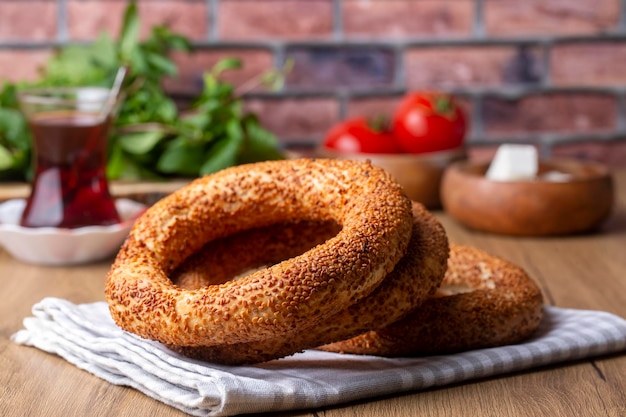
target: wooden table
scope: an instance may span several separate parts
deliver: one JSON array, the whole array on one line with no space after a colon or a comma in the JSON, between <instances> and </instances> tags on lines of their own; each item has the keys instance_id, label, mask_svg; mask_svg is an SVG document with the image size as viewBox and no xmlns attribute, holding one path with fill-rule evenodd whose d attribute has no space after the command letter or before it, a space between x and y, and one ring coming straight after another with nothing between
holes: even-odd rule
<instances>
[{"instance_id":1,"label":"wooden table","mask_svg":"<svg viewBox=\"0 0 626 417\"><path fill-rule=\"evenodd\" d=\"M0 416L129 416L142 417L183 416L181 412L155 401L132 389L112 385L74 367L58 357L30 348L15 345L8 338L21 327L22 318L29 315L32 305L46 296L62 297L78 303L103 300L103 283L110 262L71 268L40 267L21 263L0 252L0 308ZM279 415L316 417L381 416L396 417L425 416L626 416L626 353L539 369L436 389L318 410L289 412ZM616 174L618 198L613 216L607 222L601 234L548 239L503 237L472 232L462 228L443 213L438 214L452 241L476 246L520 264L539 282L547 304L563 307L604 310L626 318L626 170Z\"/></svg>"}]
</instances>

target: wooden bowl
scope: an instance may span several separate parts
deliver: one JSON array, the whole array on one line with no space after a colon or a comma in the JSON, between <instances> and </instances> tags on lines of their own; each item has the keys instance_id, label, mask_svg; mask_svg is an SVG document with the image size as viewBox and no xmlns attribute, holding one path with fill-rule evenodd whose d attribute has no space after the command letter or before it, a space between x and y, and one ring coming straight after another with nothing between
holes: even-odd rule
<instances>
[{"instance_id":1,"label":"wooden bowl","mask_svg":"<svg viewBox=\"0 0 626 417\"><path fill-rule=\"evenodd\" d=\"M321 147L315 150L315 157L338 158L358 160L369 160L375 165L387 170L398 182L404 189L408 197L423 204L430 209L437 209L441 207L440 192L440 186L444 171L451 163L466 159L466 153L464 148L447 151L435 152L424 154L380 154L348 153L338 152Z\"/></svg>"},{"instance_id":2,"label":"wooden bowl","mask_svg":"<svg viewBox=\"0 0 626 417\"><path fill-rule=\"evenodd\" d=\"M539 174L537 180L494 181L484 177L490 163L463 162L451 165L446 171L443 178L441 192L443 208L456 220L472 229L498 234L522 236L539 236L562 235L592 231L598 228L611 212L614 199L613 181L608 169L600 164L570 160L550 160L539 162ZM559 180L547 180L546 173L553 171L566 174L567 178Z\"/></svg>"}]
</instances>

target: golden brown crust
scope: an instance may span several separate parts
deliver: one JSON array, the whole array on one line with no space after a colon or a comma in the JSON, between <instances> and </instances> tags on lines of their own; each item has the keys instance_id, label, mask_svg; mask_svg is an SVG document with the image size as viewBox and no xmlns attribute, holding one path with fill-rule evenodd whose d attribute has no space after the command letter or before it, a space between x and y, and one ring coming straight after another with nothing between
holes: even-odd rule
<instances>
[{"instance_id":1,"label":"golden brown crust","mask_svg":"<svg viewBox=\"0 0 626 417\"><path fill-rule=\"evenodd\" d=\"M370 331L351 339L319 347L324 351L384 356L404 356L446 353L516 343L530 336L540 323L543 313L543 299L539 288L529 276L518 266L472 247L450 245L451 249L447 272L441 287L443 291L450 290L454 293L459 288L469 288L470 292L437 296L430 299L405 318L382 329Z\"/></svg>"},{"instance_id":2,"label":"golden brown crust","mask_svg":"<svg viewBox=\"0 0 626 417\"><path fill-rule=\"evenodd\" d=\"M370 295L322 322L312 322L304 331L300 330L254 342L202 347L189 347L169 346L174 350L187 356L216 363L237 364L256 363L287 356L305 349L351 337L373 328L385 326L401 318L435 293L440 284L446 270L448 254L448 242L444 229L431 213L418 203L413 203L413 213L414 221L411 239L406 254L378 288ZM224 271L224 265L237 264L243 268L242 260L237 254L246 252L243 257L251 267L277 255L293 256L295 248L314 244L330 236L333 230L322 225L299 224L295 225L282 225L255 231L221 241L219 250L213 245L204 249L181 267L180 273L174 281L183 286L210 285L215 278L214 269ZM239 272L231 267L227 267L231 276Z\"/></svg>"},{"instance_id":3,"label":"golden brown crust","mask_svg":"<svg viewBox=\"0 0 626 417\"><path fill-rule=\"evenodd\" d=\"M403 255L409 243L412 225L411 204L401 188L386 172L366 162L303 159L283 161L272 161L229 168L197 180L158 202L137 220L108 274L105 293L112 317L119 326L142 337L180 346L208 346L217 344L249 342L279 335L305 328L311 322L323 320L352 304L375 289ZM297 220L335 221L343 227L337 235L303 254L236 280L192 291L177 287L170 280L170 274L189 257L210 241L252 228L266 226L278 222Z\"/></svg>"}]
</instances>

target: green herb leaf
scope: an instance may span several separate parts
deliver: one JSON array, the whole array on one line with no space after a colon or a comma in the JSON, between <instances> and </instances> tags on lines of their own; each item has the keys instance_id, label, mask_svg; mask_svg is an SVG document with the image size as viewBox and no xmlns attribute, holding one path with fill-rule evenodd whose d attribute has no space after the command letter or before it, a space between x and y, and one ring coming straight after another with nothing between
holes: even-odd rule
<instances>
[{"instance_id":1,"label":"green herb leaf","mask_svg":"<svg viewBox=\"0 0 626 417\"><path fill-rule=\"evenodd\" d=\"M144 154L154 149L157 144L166 136L165 132L156 130L154 131L149 131L125 134L118 137L117 142L123 150L132 154Z\"/></svg>"},{"instance_id":2,"label":"green herb leaf","mask_svg":"<svg viewBox=\"0 0 626 417\"><path fill-rule=\"evenodd\" d=\"M112 70L117 66L116 43L106 34L101 34L96 41L88 45L70 45L58 50L54 56L50 59L43 73L44 77L38 84L49 86L102 85L109 85L112 80Z\"/></svg>"},{"instance_id":3,"label":"green herb leaf","mask_svg":"<svg viewBox=\"0 0 626 417\"><path fill-rule=\"evenodd\" d=\"M166 75L173 76L177 74L177 66L173 61L168 58L163 56L156 53L147 53L146 58L147 62L155 69L161 73Z\"/></svg>"},{"instance_id":4,"label":"green herb leaf","mask_svg":"<svg viewBox=\"0 0 626 417\"><path fill-rule=\"evenodd\" d=\"M140 24L136 3L135 1L131 1L124 14L123 24L120 36L119 47L119 56L123 62L130 62L133 55L138 46L138 40L139 36Z\"/></svg>"},{"instance_id":5,"label":"green herb leaf","mask_svg":"<svg viewBox=\"0 0 626 417\"><path fill-rule=\"evenodd\" d=\"M175 174L183 176L196 176L203 162L203 156L200 147L192 144L183 137L178 137L170 142L160 157L157 166L160 171L170 174Z\"/></svg>"},{"instance_id":6,"label":"green herb leaf","mask_svg":"<svg viewBox=\"0 0 626 417\"><path fill-rule=\"evenodd\" d=\"M0 146L0 170L6 170L12 168L14 160L13 161L13 156L9 150L5 147L1 145Z\"/></svg>"},{"instance_id":7,"label":"green herb leaf","mask_svg":"<svg viewBox=\"0 0 626 417\"><path fill-rule=\"evenodd\" d=\"M163 100L155 104L155 115L157 119L166 122L171 122L175 120L178 115L178 111L176 107L175 103L170 100Z\"/></svg>"},{"instance_id":8,"label":"green herb leaf","mask_svg":"<svg viewBox=\"0 0 626 417\"><path fill-rule=\"evenodd\" d=\"M239 151L244 139L243 131L237 120L232 120L227 123L226 128L228 135L212 146L206 157L206 161L199 170L202 175L213 173L230 166L236 165Z\"/></svg>"},{"instance_id":9,"label":"green herb leaf","mask_svg":"<svg viewBox=\"0 0 626 417\"><path fill-rule=\"evenodd\" d=\"M183 36L172 32L165 26L153 26L147 39L139 41L140 20L136 1L129 1L123 16L122 28L117 41L104 33L93 43L66 45L58 50L41 73L42 78L34 83L4 83L0 92L0 179L14 178L27 179L32 173L30 132L25 119L19 110L16 93L19 88L35 85L46 86L111 85L117 71L122 65L129 68L121 93L124 98L117 112L110 136L107 174L109 178L132 179L152 179L176 176L192 177L216 171L240 163L282 158L276 138L261 126L254 114L243 114L241 93L249 90L239 88L221 79L224 72L241 68L241 60L233 57L221 60L203 75L204 86L190 107L181 112L174 101L163 88L163 80L179 73L176 64L169 55L172 50L192 51L191 42ZM280 88L285 69L251 79L254 83L245 82L246 88L256 85L260 81Z\"/></svg>"},{"instance_id":10,"label":"green herb leaf","mask_svg":"<svg viewBox=\"0 0 626 417\"><path fill-rule=\"evenodd\" d=\"M220 60L217 64L215 64L211 70L211 75L217 79L223 72L228 70L239 69L242 67L242 63L240 59L234 58L225 58Z\"/></svg>"},{"instance_id":11,"label":"green herb leaf","mask_svg":"<svg viewBox=\"0 0 626 417\"><path fill-rule=\"evenodd\" d=\"M0 143L4 142L8 145L22 149L25 149L28 141L28 134L26 121L21 112L15 109L5 108L0 108Z\"/></svg>"},{"instance_id":12,"label":"green herb leaf","mask_svg":"<svg viewBox=\"0 0 626 417\"><path fill-rule=\"evenodd\" d=\"M284 155L279 151L277 138L270 132L260 126L256 117L252 115L247 115L244 119L243 124L246 134L246 140L242 146L239 158L237 163L248 163L260 160L273 160L284 159Z\"/></svg>"},{"instance_id":13,"label":"green herb leaf","mask_svg":"<svg viewBox=\"0 0 626 417\"><path fill-rule=\"evenodd\" d=\"M117 146L113 145L115 146L110 146L108 158L107 163L107 177L109 178L116 179L121 177L124 171L125 166L123 152L121 146Z\"/></svg>"}]
</instances>

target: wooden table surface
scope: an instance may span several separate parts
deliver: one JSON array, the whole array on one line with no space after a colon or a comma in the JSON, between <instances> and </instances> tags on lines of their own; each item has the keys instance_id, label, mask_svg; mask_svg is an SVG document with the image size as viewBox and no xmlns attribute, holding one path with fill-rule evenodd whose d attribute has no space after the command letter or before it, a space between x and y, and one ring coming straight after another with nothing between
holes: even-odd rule
<instances>
[{"instance_id":1,"label":"wooden table surface","mask_svg":"<svg viewBox=\"0 0 626 417\"><path fill-rule=\"evenodd\" d=\"M16 261L0 250L0 334L0 416L122 416L149 417L184 416L181 412L157 402L130 388L114 386L78 369L59 358L32 348L18 346L10 341L10 336L21 327L22 319L29 314L33 304L48 296L62 297L77 303L103 300L103 284L110 262L70 268L33 266ZM323 409L283 413L279 416L339 417L364 416L408 417L413 416L626 416L626 353L543 368L446 387ZM516 238L482 234L466 230L442 213L437 214L447 230L451 241L476 246L523 266L537 281L544 292L546 304L563 307L602 310L626 317L626 170L615 174L618 197L613 215L606 223L601 233L560 238Z\"/></svg>"}]
</instances>

